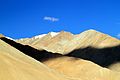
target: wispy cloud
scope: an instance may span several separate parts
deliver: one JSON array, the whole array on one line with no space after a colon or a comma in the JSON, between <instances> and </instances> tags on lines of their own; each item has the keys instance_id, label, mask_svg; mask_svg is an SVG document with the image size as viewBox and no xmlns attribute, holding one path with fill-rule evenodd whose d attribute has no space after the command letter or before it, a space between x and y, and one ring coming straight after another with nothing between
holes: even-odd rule
<instances>
[{"instance_id":1,"label":"wispy cloud","mask_svg":"<svg viewBox=\"0 0 120 80\"><path fill-rule=\"evenodd\" d=\"M59 21L59 19L54 17L45 16L43 19L44 20L55 22Z\"/></svg>"},{"instance_id":2,"label":"wispy cloud","mask_svg":"<svg viewBox=\"0 0 120 80\"><path fill-rule=\"evenodd\" d=\"M120 38L120 33L116 35L118 36L116 37Z\"/></svg>"}]
</instances>

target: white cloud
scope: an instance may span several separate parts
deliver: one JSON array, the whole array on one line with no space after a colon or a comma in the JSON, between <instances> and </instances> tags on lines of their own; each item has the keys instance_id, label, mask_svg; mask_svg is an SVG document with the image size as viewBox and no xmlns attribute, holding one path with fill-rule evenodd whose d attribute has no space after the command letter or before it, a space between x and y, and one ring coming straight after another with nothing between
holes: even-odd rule
<instances>
[{"instance_id":1,"label":"white cloud","mask_svg":"<svg viewBox=\"0 0 120 80\"><path fill-rule=\"evenodd\" d=\"M117 37L120 38L120 34L117 34Z\"/></svg>"},{"instance_id":2,"label":"white cloud","mask_svg":"<svg viewBox=\"0 0 120 80\"><path fill-rule=\"evenodd\" d=\"M45 20L55 22L60 20L58 18L45 16L43 19Z\"/></svg>"}]
</instances>

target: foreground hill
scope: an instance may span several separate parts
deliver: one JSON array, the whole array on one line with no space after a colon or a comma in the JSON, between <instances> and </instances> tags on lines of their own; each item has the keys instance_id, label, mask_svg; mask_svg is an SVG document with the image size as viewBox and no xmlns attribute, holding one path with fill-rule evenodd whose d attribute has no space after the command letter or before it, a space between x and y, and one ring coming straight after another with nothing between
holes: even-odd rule
<instances>
[{"instance_id":1,"label":"foreground hill","mask_svg":"<svg viewBox=\"0 0 120 80\"><path fill-rule=\"evenodd\" d=\"M56 58L43 62L43 63L56 70L68 76L78 78L78 79L81 78L83 80L119 80L120 78L120 74L119 72L115 72L110 70L106 68L103 68L99 66L98 65L93 63L94 62L84 60L82 59L70 57L58 57L60 58Z\"/></svg>"},{"instance_id":2,"label":"foreground hill","mask_svg":"<svg viewBox=\"0 0 120 80\"><path fill-rule=\"evenodd\" d=\"M0 80L51 80L49 79L54 80L68 80L65 76L51 69L39 62L32 58L28 56L16 49L6 43L1 40L0 41Z\"/></svg>"}]
</instances>

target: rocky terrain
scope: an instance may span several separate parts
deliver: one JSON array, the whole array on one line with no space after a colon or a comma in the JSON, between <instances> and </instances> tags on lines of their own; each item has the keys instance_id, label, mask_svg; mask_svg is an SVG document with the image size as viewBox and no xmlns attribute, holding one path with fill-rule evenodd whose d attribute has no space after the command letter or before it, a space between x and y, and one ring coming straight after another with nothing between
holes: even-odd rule
<instances>
[{"instance_id":1,"label":"rocky terrain","mask_svg":"<svg viewBox=\"0 0 120 80\"><path fill-rule=\"evenodd\" d=\"M29 38L23 38L15 40L5 36L1 35L0 36L0 80L119 80L120 78L120 40L119 40L101 32L93 30L88 30L78 34L71 34L73 33L63 31L55 33L56 32L51 32L47 34L44 34L36 36Z\"/></svg>"},{"instance_id":2,"label":"rocky terrain","mask_svg":"<svg viewBox=\"0 0 120 80\"><path fill-rule=\"evenodd\" d=\"M49 33L44 36L36 38L35 37L24 39L17 40L17 42L27 45L29 45L37 49L43 49L50 52L63 54L63 55L68 53L76 49L83 48L85 48L89 46L97 48L101 48L110 47L116 46L120 44L120 40L117 39L110 36L97 31L90 29L92 30L88 30L83 32L79 34L73 35L72 33L63 31L59 32L58 34L53 37L52 37L51 33L50 35Z\"/></svg>"}]
</instances>

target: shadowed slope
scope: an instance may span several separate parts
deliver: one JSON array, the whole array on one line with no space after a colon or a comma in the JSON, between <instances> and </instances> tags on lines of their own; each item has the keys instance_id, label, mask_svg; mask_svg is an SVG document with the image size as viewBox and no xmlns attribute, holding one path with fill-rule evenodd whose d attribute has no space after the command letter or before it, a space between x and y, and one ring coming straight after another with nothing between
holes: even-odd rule
<instances>
[{"instance_id":1,"label":"shadowed slope","mask_svg":"<svg viewBox=\"0 0 120 80\"><path fill-rule=\"evenodd\" d=\"M81 49L79 49L75 50L65 56L68 56L80 58L87 60L89 60L96 63L97 64L104 67L107 67L112 64L118 62L120 62L120 45L112 47L97 49L99 48L89 47Z\"/></svg>"},{"instance_id":2,"label":"shadowed slope","mask_svg":"<svg viewBox=\"0 0 120 80\"><path fill-rule=\"evenodd\" d=\"M48 59L51 58L59 57L62 55L60 54L53 54L50 52L48 52L44 50L41 51L31 47L27 45L23 45L19 43L16 43L15 41L8 39L4 37L3 37L1 38L0 39L2 40L14 47L19 50L25 54L30 56L39 61L43 61Z\"/></svg>"}]
</instances>

